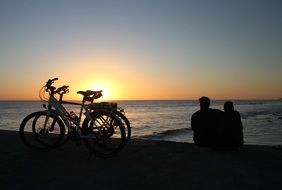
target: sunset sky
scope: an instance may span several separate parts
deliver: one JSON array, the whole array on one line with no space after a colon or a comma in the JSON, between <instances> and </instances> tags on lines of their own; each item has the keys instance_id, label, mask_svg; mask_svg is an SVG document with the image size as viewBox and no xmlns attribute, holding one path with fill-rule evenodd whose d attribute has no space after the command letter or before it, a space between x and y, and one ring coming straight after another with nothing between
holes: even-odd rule
<instances>
[{"instance_id":1,"label":"sunset sky","mask_svg":"<svg viewBox=\"0 0 282 190\"><path fill-rule=\"evenodd\" d=\"M76 91L89 89L96 90L100 89L105 91L105 99L131 100L164 99L196 99L204 95L214 99L277 99L282 97L282 0L98 0L0 0L0 100L37 100L39 90L49 78L59 77L58 86L66 84L70 86L70 92L66 99L80 99Z\"/></svg>"}]
</instances>

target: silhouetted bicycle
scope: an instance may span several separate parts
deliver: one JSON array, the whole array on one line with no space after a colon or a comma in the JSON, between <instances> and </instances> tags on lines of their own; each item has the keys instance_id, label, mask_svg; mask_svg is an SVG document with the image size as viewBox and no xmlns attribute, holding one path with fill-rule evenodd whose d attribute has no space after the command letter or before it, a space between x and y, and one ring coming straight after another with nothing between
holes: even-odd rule
<instances>
[{"instance_id":1,"label":"silhouetted bicycle","mask_svg":"<svg viewBox=\"0 0 282 190\"><path fill-rule=\"evenodd\" d=\"M19 132L22 142L29 147L36 150L45 151L50 150L63 145L69 139L70 139L80 144L82 139L86 145L93 153L95 155L102 157L110 157L121 151L127 141L124 126L125 121L121 121L121 116L117 116L119 112L116 108L113 103L108 103L108 106L98 108L99 103L93 103L94 100L102 96L102 91L79 91L76 93L83 95L82 104L79 103L63 101L63 95L69 92L68 86L64 86L57 88L51 85L59 78L55 78L53 79L49 79L46 84L42 89L40 93L41 100L42 99L48 100L48 106L44 105L46 110L35 112L27 116L21 123ZM78 116L73 112L68 112L62 104L69 104L81 106L79 116ZM84 112L85 117L81 126L82 113ZM55 95L59 95L59 99L56 99ZM49 98L45 97L47 91Z\"/></svg>"}]
</instances>

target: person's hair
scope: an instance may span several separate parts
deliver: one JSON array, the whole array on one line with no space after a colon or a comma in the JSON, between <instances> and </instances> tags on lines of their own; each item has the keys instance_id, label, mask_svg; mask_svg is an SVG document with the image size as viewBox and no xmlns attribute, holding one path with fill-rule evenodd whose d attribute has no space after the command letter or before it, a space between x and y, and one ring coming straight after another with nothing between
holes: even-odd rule
<instances>
[{"instance_id":1,"label":"person's hair","mask_svg":"<svg viewBox=\"0 0 282 190\"><path fill-rule=\"evenodd\" d=\"M204 96L200 98L199 99L201 109L208 109L210 105L210 99L207 97Z\"/></svg>"},{"instance_id":2,"label":"person's hair","mask_svg":"<svg viewBox=\"0 0 282 190\"><path fill-rule=\"evenodd\" d=\"M229 112L234 111L234 106L232 101L226 101L224 104L224 110L225 112Z\"/></svg>"}]
</instances>

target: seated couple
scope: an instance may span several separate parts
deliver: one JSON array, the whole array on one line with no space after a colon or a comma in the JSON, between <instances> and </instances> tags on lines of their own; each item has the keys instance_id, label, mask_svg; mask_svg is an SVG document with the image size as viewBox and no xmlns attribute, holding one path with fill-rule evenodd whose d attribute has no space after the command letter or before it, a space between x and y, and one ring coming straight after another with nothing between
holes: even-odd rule
<instances>
[{"instance_id":1,"label":"seated couple","mask_svg":"<svg viewBox=\"0 0 282 190\"><path fill-rule=\"evenodd\" d=\"M210 104L210 99L207 97L201 97L199 100L200 106L200 110L196 112L192 115L191 122L191 127L193 131L193 139L195 143L200 146L207 146L225 149L232 149L243 145L243 128L241 120L240 113L234 110L233 102L229 101L225 102L224 107L224 112L217 109L213 109L209 108Z\"/></svg>"}]
</instances>

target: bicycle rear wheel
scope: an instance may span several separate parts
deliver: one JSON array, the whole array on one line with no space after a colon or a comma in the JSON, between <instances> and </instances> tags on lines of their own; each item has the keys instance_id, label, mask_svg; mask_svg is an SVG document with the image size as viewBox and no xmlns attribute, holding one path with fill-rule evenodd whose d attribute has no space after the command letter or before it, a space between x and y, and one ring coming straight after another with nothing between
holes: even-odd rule
<instances>
[{"instance_id":1,"label":"bicycle rear wheel","mask_svg":"<svg viewBox=\"0 0 282 190\"><path fill-rule=\"evenodd\" d=\"M106 111L97 111L91 113L92 121L87 118L83 121L82 132L83 140L85 144L93 153L95 155L99 157L111 157L115 155L120 152L123 147L125 143L126 137L124 127L120 120L117 116Z\"/></svg>"},{"instance_id":2,"label":"bicycle rear wheel","mask_svg":"<svg viewBox=\"0 0 282 190\"><path fill-rule=\"evenodd\" d=\"M52 114L51 113L48 117L46 111L42 111L38 112L35 112L27 116L22 122L20 126L19 134L22 141L25 145L32 149L40 151L46 151L50 150L59 146L64 138L65 134L65 127L63 123L56 115ZM45 122L46 124L44 128L44 126Z\"/></svg>"},{"instance_id":3,"label":"bicycle rear wheel","mask_svg":"<svg viewBox=\"0 0 282 190\"><path fill-rule=\"evenodd\" d=\"M130 123L126 116L121 112L119 111L115 111L114 113L121 121L122 122L125 129L126 140L125 141L126 145L128 143L131 137L131 128Z\"/></svg>"}]
</instances>

